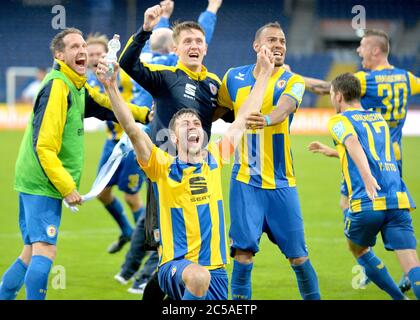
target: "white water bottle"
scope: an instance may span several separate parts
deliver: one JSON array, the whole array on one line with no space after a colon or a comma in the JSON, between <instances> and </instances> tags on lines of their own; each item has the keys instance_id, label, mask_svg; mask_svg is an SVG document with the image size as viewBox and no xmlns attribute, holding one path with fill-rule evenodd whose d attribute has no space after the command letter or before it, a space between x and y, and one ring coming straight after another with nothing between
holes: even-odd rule
<instances>
[{"instance_id":1,"label":"white water bottle","mask_svg":"<svg viewBox=\"0 0 420 320\"><path fill-rule=\"evenodd\" d=\"M105 59L108 63L108 69L106 73L106 77L109 79L111 78L114 72L114 69L113 62L117 62L117 52L120 50L121 46L119 39L119 35L118 34L114 34L113 39L111 39L108 43L108 52L105 57Z\"/></svg>"}]
</instances>

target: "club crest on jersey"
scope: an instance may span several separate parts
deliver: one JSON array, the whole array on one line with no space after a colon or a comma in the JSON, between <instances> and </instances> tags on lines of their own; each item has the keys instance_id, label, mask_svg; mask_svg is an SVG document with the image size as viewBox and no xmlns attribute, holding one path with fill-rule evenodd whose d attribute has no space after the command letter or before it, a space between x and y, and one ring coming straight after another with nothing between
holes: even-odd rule
<instances>
[{"instance_id":1,"label":"club crest on jersey","mask_svg":"<svg viewBox=\"0 0 420 320\"><path fill-rule=\"evenodd\" d=\"M214 95L217 95L218 89L213 83L210 83L209 85L211 93Z\"/></svg>"},{"instance_id":2,"label":"club crest on jersey","mask_svg":"<svg viewBox=\"0 0 420 320\"><path fill-rule=\"evenodd\" d=\"M172 278L175 274L177 270L176 266L174 266L173 268L172 266L171 273Z\"/></svg>"},{"instance_id":3,"label":"club crest on jersey","mask_svg":"<svg viewBox=\"0 0 420 320\"><path fill-rule=\"evenodd\" d=\"M54 238L56 236L57 232L56 227L53 225L49 225L46 230L47 234L48 237L50 238Z\"/></svg>"},{"instance_id":4,"label":"club crest on jersey","mask_svg":"<svg viewBox=\"0 0 420 320\"><path fill-rule=\"evenodd\" d=\"M286 81L284 80L279 80L277 83L277 87L280 89L284 88L286 84Z\"/></svg>"}]
</instances>

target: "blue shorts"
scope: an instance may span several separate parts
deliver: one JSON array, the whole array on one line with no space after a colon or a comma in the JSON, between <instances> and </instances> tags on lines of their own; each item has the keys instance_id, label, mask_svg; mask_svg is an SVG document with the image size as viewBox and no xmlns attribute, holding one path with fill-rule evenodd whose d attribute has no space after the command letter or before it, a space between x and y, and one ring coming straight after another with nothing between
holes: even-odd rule
<instances>
[{"instance_id":1,"label":"blue shorts","mask_svg":"<svg viewBox=\"0 0 420 320\"><path fill-rule=\"evenodd\" d=\"M354 213L347 211L344 226L344 233L346 237L356 244L363 247L373 247L376 242L376 236L380 231L385 248L391 250L416 249L416 240L412 224L412 219L408 209L392 209L394 210L372 211L365 211Z\"/></svg>"},{"instance_id":2,"label":"blue shorts","mask_svg":"<svg viewBox=\"0 0 420 320\"><path fill-rule=\"evenodd\" d=\"M23 240L25 245L30 245L36 242L45 242L54 245L57 243L58 231L60 225L62 209L62 200L44 196L34 195L23 193L19 193L19 224Z\"/></svg>"},{"instance_id":3,"label":"blue shorts","mask_svg":"<svg viewBox=\"0 0 420 320\"><path fill-rule=\"evenodd\" d=\"M284 255L288 258L293 258L306 257L308 254L304 238L304 232L303 221L296 187L276 189L261 189L232 179L230 187L230 220L231 222L229 234L231 241L231 256L234 256L235 249L239 249L245 251L255 253L259 251L259 244L262 232L266 232L270 240L278 246Z\"/></svg>"},{"instance_id":4,"label":"blue shorts","mask_svg":"<svg viewBox=\"0 0 420 320\"><path fill-rule=\"evenodd\" d=\"M132 150L125 158L123 158L120 164L108 184L107 187L118 185L119 190L129 194L133 194L137 193L140 189L145 178L144 172L140 168L137 162L136 156ZM103 150L101 158L99 165L98 172L102 165L106 163L110 156L114 148L118 141L111 140L107 139L105 144Z\"/></svg>"},{"instance_id":5,"label":"blue shorts","mask_svg":"<svg viewBox=\"0 0 420 320\"><path fill-rule=\"evenodd\" d=\"M194 262L184 259L173 260L166 263L159 267L158 272L158 279L160 287L164 293L165 293L172 299L181 301L185 290L185 285L182 279L182 274L184 269ZM228 300L228 276L226 271L223 267L219 269L210 270L211 279L208 291L207 290L206 300Z\"/></svg>"}]
</instances>

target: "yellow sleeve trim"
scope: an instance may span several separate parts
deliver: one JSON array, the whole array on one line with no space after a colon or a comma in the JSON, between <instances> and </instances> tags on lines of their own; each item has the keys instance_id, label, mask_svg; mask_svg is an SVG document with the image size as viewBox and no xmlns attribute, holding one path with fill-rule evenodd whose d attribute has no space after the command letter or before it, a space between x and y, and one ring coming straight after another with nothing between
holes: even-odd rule
<instances>
[{"instance_id":1,"label":"yellow sleeve trim","mask_svg":"<svg viewBox=\"0 0 420 320\"><path fill-rule=\"evenodd\" d=\"M420 78L415 76L410 72L408 72L410 88L411 92L411 95L415 95L420 93Z\"/></svg>"},{"instance_id":2,"label":"yellow sleeve trim","mask_svg":"<svg viewBox=\"0 0 420 320\"><path fill-rule=\"evenodd\" d=\"M233 102L230 95L229 91L227 87L227 78L229 73L231 69L229 69L224 76L220 87L219 90L217 98L217 103L219 106L228 108L233 111Z\"/></svg>"},{"instance_id":3,"label":"yellow sleeve trim","mask_svg":"<svg viewBox=\"0 0 420 320\"><path fill-rule=\"evenodd\" d=\"M221 84L222 83L220 79L216 74L209 72L208 71L207 76L210 78L218 82L219 84L220 86Z\"/></svg>"},{"instance_id":4,"label":"yellow sleeve trim","mask_svg":"<svg viewBox=\"0 0 420 320\"><path fill-rule=\"evenodd\" d=\"M85 86L87 90L87 92L98 105L103 107L112 111L112 108L111 103L109 98L106 94L100 93L95 90L87 84L85 84ZM126 103L131 112L135 120L139 121L143 123L147 123L147 116L149 112L149 108L144 106L138 106L130 103Z\"/></svg>"},{"instance_id":5,"label":"yellow sleeve trim","mask_svg":"<svg viewBox=\"0 0 420 320\"><path fill-rule=\"evenodd\" d=\"M76 184L68 171L64 168L62 163L58 156L61 150L62 142L62 136L67 117L67 97L69 93L69 89L61 79L54 79L39 131L37 143L35 147L36 152L41 165L46 175L59 192L64 197L71 193L76 188Z\"/></svg>"},{"instance_id":6,"label":"yellow sleeve trim","mask_svg":"<svg viewBox=\"0 0 420 320\"><path fill-rule=\"evenodd\" d=\"M364 71L360 71L354 74L354 76L360 81L361 87L361 96L363 97L365 95L366 91L366 73Z\"/></svg>"},{"instance_id":7,"label":"yellow sleeve trim","mask_svg":"<svg viewBox=\"0 0 420 320\"><path fill-rule=\"evenodd\" d=\"M172 66L168 66L156 64L151 64L143 62L142 63L143 65L151 71L164 71L164 70L168 71L175 72L177 68Z\"/></svg>"}]
</instances>

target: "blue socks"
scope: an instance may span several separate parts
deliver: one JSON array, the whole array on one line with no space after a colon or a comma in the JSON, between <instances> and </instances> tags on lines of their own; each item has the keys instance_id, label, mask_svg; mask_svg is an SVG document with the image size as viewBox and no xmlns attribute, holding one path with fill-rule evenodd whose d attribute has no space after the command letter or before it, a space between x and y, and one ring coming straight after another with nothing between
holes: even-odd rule
<instances>
[{"instance_id":1,"label":"blue socks","mask_svg":"<svg viewBox=\"0 0 420 320\"><path fill-rule=\"evenodd\" d=\"M299 290L303 300L321 300L317 277L316 273L311 264L308 258L303 264L299 265L291 265L296 275Z\"/></svg>"},{"instance_id":2,"label":"blue socks","mask_svg":"<svg viewBox=\"0 0 420 320\"><path fill-rule=\"evenodd\" d=\"M385 291L395 300L403 300L405 297L389 274L385 266L378 257L376 257L372 251L368 251L368 252L357 259L359 264L364 267L366 276L380 288Z\"/></svg>"},{"instance_id":3,"label":"blue socks","mask_svg":"<svg viewBox=\"0 0 420 320\"><path fill-rule=\"evenodd\" d=\"M420 267L414 267L416 268L412 268L408 273L408 277L410 281L412 289L417 299L420 300Z\"/></svg>"},{"instance_id":4,"label":"blue socks","mask_svg":"<svg viewBox=\"0 0 420 320\"><path fill-rule=\"evenodd\" d=\"M0 300L11 300L15 299L19 291L23 285L26 272L28 267L26 265L19 257L9 268L4 274L1 282L0 283Z\"/></svg>"},{"instance_id":5,"label":"blue socks","mask_svg":"<svg viewBox=\"0 0 420 320\"><path fill-rule=\"evenodd\" d=\"M110 204L105 206L105 207L115 220L119 226L121 230L123 236L127 237L131 237L133 230L126 216L122 205L120 201L116 198L114 198L114 199Z\"/></svg>"},{"instance_id":6,"label":"blue socks","mask_svg":"<svg viewBox=\"0 0 420 320\"><path fill-rule=\"evenodd\" d=\"M247 264L239 263L238 261L234 260L233 270L232 273L231 286L232 300L250 300L252 295L251 278L251 274L253 266L253 263Z\"/></svg>"},{"instance_id":7,"label":"blue socks","mask_svg":"<svg viewBox=\"0 0 420 320\"><path fill-rule=\"evenodd\" d=\"M205 300L206 296L206 294L202 295L204 296L199 297L194 295L186 288L185 289L184 294L182 298L182 300Z\"/></svg>"},{"instance_id":8,"label":"blue socks","mask_svg":"<svg viewBox=\"0 0 420 320\"><path fill-rule=\"evenodd\" d=\"M133 216L136 223L145 212L145 207L140 207L140 209L136 210L138 211L133 212Z\"/></svg>"},{"instance_id":9,"label":"blue socks","mask_svg":"<svg viewBox=\"0 0 420 320\"><path fill-rule=\"evenodd\" d=\"M25 279L26 293L27 300L45 300L47 290L48 282L48 277L53 261L48 258L40 255L36 255L31 257L32 258L26 273Z\"/></svg>"}]
</instances>

